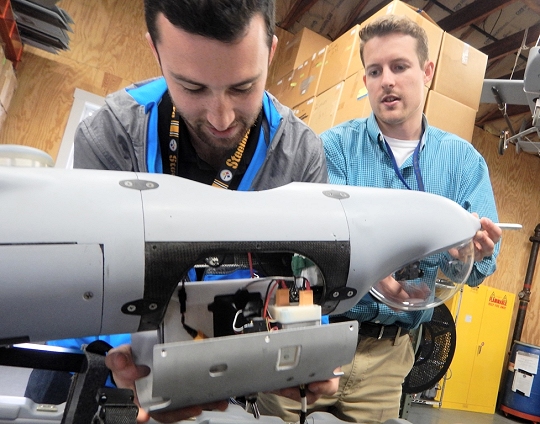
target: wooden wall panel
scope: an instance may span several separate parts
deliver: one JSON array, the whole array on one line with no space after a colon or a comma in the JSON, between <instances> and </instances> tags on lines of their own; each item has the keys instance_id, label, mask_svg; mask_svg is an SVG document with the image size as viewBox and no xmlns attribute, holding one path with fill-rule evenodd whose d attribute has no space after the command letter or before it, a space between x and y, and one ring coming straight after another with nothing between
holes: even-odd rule
<instances>
[{"instance_id":1,"label":"wooden wall panel","mask_svg":"<svg viewBox=\"0 0 540 424\"><path fill-rule=\"evenodd\" d=\"M98 69L102 57L110 46L107 41L107 36L110 28L117 24L111 20L112 16L113 5L110 0L91 2L85 2L82 0L62 0L58 5L65 10L73 19L75 23L73 27L74 32L71 34L70 47L70 52L60 52L60 56L67 56L76 61Z\"/></svg>"},{"instance_id":2,"label":"wooden wall panel","mask_svg":"<svg viewBox=\"0 0 540 424\"><path fill-rule=\"evenodd\" d=\"M103 96L122 88L133 82L160 75L160 70L147 43L144 35L146 31L142 0L102 0L95 2L87 2L83 0L64 0L58 3L75 21L69 50L55 55L30 47L25 47L22 60L17 70L18 87L15 93L5 122L0 132L0 144L21 144L40 148L48 153L55 159L57 155L73 100L73 92L78 88Z\"/></svg>"},{"instance_id":3,"label":"wooden wall panel","mask_svg":"<svg viewBox=\"0 0 540 424\"><path fill-rule=\"evenodd\" d=\"M524 153L516 154L514 147L510 146L501 157L498 153L498 146L499 138L476 127L473 138L473 144L486 160L489 168L499 215L500 222L513 222L522 224L524 228L520 231L504 231L500 254L498 260L498 268L495 274L485 280L485 284L518 294L522 289L527 269L532 244L529 240L540 221L540 157ZM521 341L540 346L540 327L539 322L540 316L540 257L533 277L531 301L528 308ZM514 315L517 311L518 301L516 300Z\"/></svg>"},{"instance_id":4,"label":"wooden wall panel","mask_svg":"<svg viewBox=\"0 0 540 424\"><path fill-rule=\"evenodd\" d=\"M101 0L97 2L85 2L81 0L64 0L58 4L69 13L75 22L73 34L70 45L70 52L61 52L60 55L69 57L74 60L105 71L131 81L136 81L152 76L159 75L159 69L148 46L145 37L146 30L142 0Z\"/></svg>"},{"instance_id":5,"label":"wooden wall panel","mask_svg":"<svg viewBox=\"0 0 540 424\"><path fill-rule=\"evenodd\" d=\"M114 75L118 75L130 81L139 81L153 76L160 75L160 70L145 37L146 29L144 18L143 1L123 0L116 0L110 19L114 24L107 33L107 43L109 47L100 58L99 68Z\"/></svg>"}]
</instances>

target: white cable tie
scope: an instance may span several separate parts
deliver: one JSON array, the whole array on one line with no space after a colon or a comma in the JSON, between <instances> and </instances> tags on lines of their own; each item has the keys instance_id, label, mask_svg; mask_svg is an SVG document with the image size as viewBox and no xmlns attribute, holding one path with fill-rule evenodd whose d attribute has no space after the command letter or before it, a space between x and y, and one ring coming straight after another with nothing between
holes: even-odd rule
<instances>
[{"instance_id":1,"label":"white cable tie","mask_svg":"<svg viewBox=\"0 0 540 424\"><path fill-rule=\"evenodd\" d=\"M242 310L238 310L235 315L232 326L234 331L237 332L242 332L244 328L244 326L240 327L241 328L236 327L236 322L239 315L240 314L242 313Z\"/></svg>"}]
</instances>

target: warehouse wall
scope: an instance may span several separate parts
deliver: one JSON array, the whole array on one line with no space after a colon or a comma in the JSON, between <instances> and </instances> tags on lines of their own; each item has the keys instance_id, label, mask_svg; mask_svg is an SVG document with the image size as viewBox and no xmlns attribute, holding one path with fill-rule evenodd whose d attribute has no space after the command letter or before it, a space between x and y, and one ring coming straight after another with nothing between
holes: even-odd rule
<instances>
[{"instance_id":1,"label":"warehouse wall","mask_svg":"<svg viewBox=\"0 0 540 424\"><path fill-rule=\"evenodd\" d=\"M7 117L0 134L0 143L29 145L43 150L56 158L73 100L74 89L79 88L103 96L136 81L159 75L160 71L145 38L145 26L142 0L102 0L89 2L82 0L61 0L57 5L66 11L75 22L71 36L70 51L55 55L30 47L25 47L22 59L17 69L18 87L11 102Z\"/></svg>"},{"instance_id":2,"label":"warehouse wall","mask_svg":"<svg viewBox=\"0 0 540 424\"><path fill-rule=\"evenodd\" d=\"M8 116L0 132L0 144L19 144L31 146L44 150L56 158L73 99L73 93L76 87L103 96L133 82L160 74L159 69L144 38L145 29L142 1L124 0L102 0L95 2L86 2L82 0L63 0L57 4L72 16L75 22L70 51L55 56L32 48L26 48L21 62L17 70L18 86L8 112ZM498 138L475 127L473 143L486 159L490 170L501 222L517 222L523 224L524 230L516 232L505 231L497 272L486 281L487 285L516 293L521 290L526 271L531 245L529 238L533 234L535 226L540 223L540 158L522 153L518 155L510 147L502 157L497 152ZM540 346L540 326L536 325L540 317L540 262L533 283L533 293L522 341Z\"/></svg>"},{"instance_id":3,"label":"warehouse wall","mask_svg":"<svg viewBox=\"0 0 540 424\"><path fill-rule=\"evenodd\" d=\"M498 146L499 138L475 127L473 138L473 144L486 160L489 168L499 215L500 222L514 222L523 224L523 231L504 231L497 271L484 282L490 286L517 293L522 289L528 264L532 243L528 240L534 233L535 227L540 224L540 157L524 153L516 154L513 145L509 147L502 156L498 154ZM522 337L522 341L531 344L540 345L540 328L538 324L540 317L540 258L538 258L537 269L533 278L531 301L528 307L526 319Z\"/></svg>"}]
</instances>

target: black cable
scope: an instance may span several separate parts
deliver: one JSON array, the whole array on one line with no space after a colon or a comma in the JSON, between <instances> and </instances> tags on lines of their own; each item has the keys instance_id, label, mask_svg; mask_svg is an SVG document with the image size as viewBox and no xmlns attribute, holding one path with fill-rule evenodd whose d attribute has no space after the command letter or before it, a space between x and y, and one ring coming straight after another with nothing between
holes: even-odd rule
<instances>
[{"instance_id":1,"label":"black cable","mask_svg":"<svg viewBox=\"0 0 540 424\"><path fill-rule=\"evenodd\" d=\"M181 287L178 290L179 306L180 304L181 322L183 327L189 335L194 338L198 335L198 331L185 324L185 315L186 309L187 294L185 288L185 282L183 279Z\"/></svg>"},{"instance_id":2,"label":"black cable","mask_svg":"<svg viewBox=\"0 0 540 424\"><path fill-rule=\"evenodd\" d=\"M299 420L300 424L305 424L306 420L307 412L307 401L305 385L301 384L299 387L300 394L301 400L300 422Z\"/></svg>"}]
</instances>

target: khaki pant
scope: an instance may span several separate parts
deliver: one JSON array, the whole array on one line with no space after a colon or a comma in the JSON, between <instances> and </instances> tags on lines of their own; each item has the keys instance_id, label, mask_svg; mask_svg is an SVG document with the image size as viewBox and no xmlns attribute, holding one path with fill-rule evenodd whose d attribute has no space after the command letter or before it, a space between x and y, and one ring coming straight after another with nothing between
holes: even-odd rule
<instances>
[{"instance_id":1,"label":"khaki pant","mask_svg":"<svg viewBox=\"0 0 540 424\"><path fill-rule=\"evenodd\" d=\"M402 383L414 364L414 353L409 336L403 336L397 339L396 344L394 339L385 339L379 340L369 337L363 337L359 343L352 363L341 368L345 375L341 376L338 392L333 396L324 396L313 404L308 406L308 414L317 411L329 412L343 421L362 423L381 423L391 418L398 418L400 404ZM272 394L260 394L257 403L262 414L267 415L280 416L285 422L298 422L299 418L300 404L293 400Z\"/></svg>"}]
</instances>

